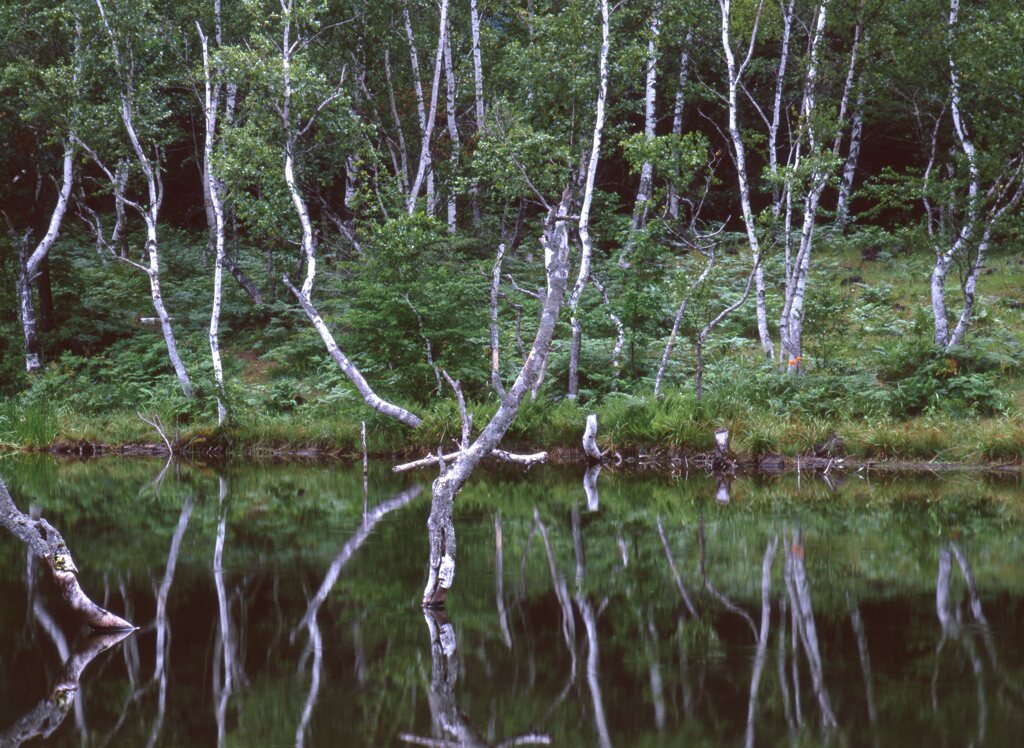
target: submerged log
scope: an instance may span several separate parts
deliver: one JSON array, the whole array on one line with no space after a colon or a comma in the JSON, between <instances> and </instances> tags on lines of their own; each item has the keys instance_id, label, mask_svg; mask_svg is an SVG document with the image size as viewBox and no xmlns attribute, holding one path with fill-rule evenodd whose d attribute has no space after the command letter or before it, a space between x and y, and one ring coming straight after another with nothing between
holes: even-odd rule
<instances>
[{"instance_id":1,"label":"submerged log","mask_svg":"<svg viewBox=\"0 0 1024 748\"><path fill-rule=\"evenodd\" d=\"M135 628L131 623L94 603L83 591L77 579L78 570L61 533L43 518L36 520L18 510L4 483L0 479L0 524L28 546L32 553L45 561L61 595L81 621L96 629L117 630L130 630Z\"/></svg>"}]
</instances>

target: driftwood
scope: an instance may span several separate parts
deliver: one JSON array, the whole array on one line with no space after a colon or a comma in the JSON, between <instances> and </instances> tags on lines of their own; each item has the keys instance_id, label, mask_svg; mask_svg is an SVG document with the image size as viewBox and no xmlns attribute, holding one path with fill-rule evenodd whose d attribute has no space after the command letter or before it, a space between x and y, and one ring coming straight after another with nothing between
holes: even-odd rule
<instances>
[{"instance_id":1,"label":"driftwood","mask_svg":"<svg viewBox=\"0 0 1024 748\"><path fill-rule=\"evenodd\" d=\"M77 576L78 570L61 533L43 518L36 520L18 510L4 483L0 479L0 524L29 547L30 551L45 561L53 579L65 601L83 622L96 629L119 630L130 630L135 628L131 623L97 605L85 593L79 584Z\"/></svg>"}]
</instances>

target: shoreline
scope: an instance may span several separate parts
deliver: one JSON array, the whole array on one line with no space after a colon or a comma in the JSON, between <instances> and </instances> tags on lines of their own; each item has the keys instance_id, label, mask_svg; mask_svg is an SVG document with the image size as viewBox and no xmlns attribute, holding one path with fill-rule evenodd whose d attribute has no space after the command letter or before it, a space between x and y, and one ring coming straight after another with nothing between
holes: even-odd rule
<instances>
[{"instance_id":1,"label":"shoreline","mask_svg":"<svg viewBox=\"0 0 1024 748\"><path fill-rule=\"evenodd\" d=\"M898 458L868 458L839 453L834 455L804 454L786 455L775 452L753 455L737 451L732 453L726 473L776 475L802 472L857 471L866 470L897 473L973 472L977 473L1024 474L1024 463L999 461L967 462ZM355 464L362 460L362 453L343 447L331 449L318 446L273 446L215 445L199 449L186 446L174 452L173 456L188 460L221 462L230 460ZM610 450L601 466L613 469L642 472L660 472L674 475L692 472L714 474L715 452L652 445ZM44 448L0 446L0 454L47 454L59 459L87 461L91 459L109 457L169 457L167 446L158 442L107 444L92 442L58 441ZM547 451L547 459L540 464L558 466L586 466L594 464L580 447L557 446L544 450L536 446L515 445L516 449L533 452ZM411 446L400 450L367 452L370 460L397 464L424 456L424 451Z\"/></svg>"}]
</instances>

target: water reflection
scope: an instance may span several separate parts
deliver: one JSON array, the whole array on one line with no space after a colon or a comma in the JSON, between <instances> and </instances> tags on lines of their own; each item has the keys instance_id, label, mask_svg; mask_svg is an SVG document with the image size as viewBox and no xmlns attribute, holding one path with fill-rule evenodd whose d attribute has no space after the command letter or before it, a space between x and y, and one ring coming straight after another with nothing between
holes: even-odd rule
<instances>
[{"instance_id":1,"label":"water reflection","mask_svg":"<svg viewBox=\"0 0 1024 748\"><path fill-rule=\"evenodd\" d=\"M793 479L732 479L728 504L715 501L718 481L648 483L607 468L581 493L582 470L564 478L533 472L530 485L501 476L459 497L455 517L464 546L464 586L446 614L418 610L423 511L421 488L371 475L367 501L361 469L273 467L169 470L159 492L140 501L138 491L153 475L102 476L105 505L89 503L97 485L79 464L69 482L11 479L19 500L30 499L60 526L76 529L69 539L95 570L82 584L97 591L110 579L107 603L145 625L75 686L76 699L58 697L76 638L47 577L31 571L20 543L0 543L0 661L0 746L19 745L11 735L48 734L57 745L230 744L492 746L539 744L621 746L640 744L880 744L935 741L1010 744L1024 729L1024 645L1017 636L1024 612L1024 549L1013 519L997 514L1013 503L945 499L916 506L909 490L903 505L864 502L865 482L803 480L798 504Z\"/></svg>"}]
</instances>

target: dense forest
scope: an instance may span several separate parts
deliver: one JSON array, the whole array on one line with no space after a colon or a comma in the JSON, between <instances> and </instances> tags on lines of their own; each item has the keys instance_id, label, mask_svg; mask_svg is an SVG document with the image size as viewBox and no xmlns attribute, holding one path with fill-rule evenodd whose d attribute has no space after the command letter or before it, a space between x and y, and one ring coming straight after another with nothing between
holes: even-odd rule
<instances>
[{"instance_id":1,"label":"dense forest","mask_svg":"<svg viewBox=\"0 0 1024 748\"><path fill-rule=\"evenodd\" d=\"M577 443L586 411L599 410L613 442L708 448L714 425L727 423L747 452L809 450L838 432L852 454L1018 460L1024 452L1024 308L1020 205L1024 191L1024 10L1013 0L683 0L357 1L343 0L7 0L0 9L0 198L5 226L0 246L0 443L45 447L57 439L112 443L154 439L140 414L176 441L236 438L250 443L358 446L360 421L369 422L371 447L450 445L466 398L461 449L481 427L485 455L509 432L519 444ZM949 427L969 416L977 434Z\"/></svg>"}]
</instances>

